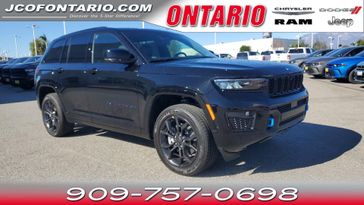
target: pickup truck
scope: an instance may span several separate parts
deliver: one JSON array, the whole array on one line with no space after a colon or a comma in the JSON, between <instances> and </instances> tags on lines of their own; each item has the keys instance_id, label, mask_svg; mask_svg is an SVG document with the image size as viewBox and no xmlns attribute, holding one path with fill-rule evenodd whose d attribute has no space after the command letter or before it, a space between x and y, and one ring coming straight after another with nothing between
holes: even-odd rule
<instances>
[{"instance_id":1,"label":"pickup truck","mask_svg":"<svg viewBox=\"0 0 364 205\"><path fill-rule=\"evenodd\" d=\"M288 62L293 59L304 57L305 57L313 52L314 51L310 48L306 47L299 47L297 48L289 48L287 53L283 54L280 55L279 61L282 62Z\"/></svg>"},{"instance_id":2,"label":"pickup truck","mask_svg":"<svg viewBox=\"0 0 364 205\"><path fill-rule=\"evenodd\" d=\"M262 55L258 52L250 51L245 51L243 52L239 52L237 55L237 59L253 60L264 61L269 59L264 58L266 57Z\"/></svg>"},{"instance_id":3,"label":"pickup truck","mask_svg":"<svg viewBox=\"0 0 364 205\"><path fill-rule=\"evenodd\" d=\"M270 61L274 61L278 62L281 61L280 58L281 54L283 54L286 52L284 51L264 51L260 54L265 57L264 58L264 59Z\"/></svg>"}]
</instances>

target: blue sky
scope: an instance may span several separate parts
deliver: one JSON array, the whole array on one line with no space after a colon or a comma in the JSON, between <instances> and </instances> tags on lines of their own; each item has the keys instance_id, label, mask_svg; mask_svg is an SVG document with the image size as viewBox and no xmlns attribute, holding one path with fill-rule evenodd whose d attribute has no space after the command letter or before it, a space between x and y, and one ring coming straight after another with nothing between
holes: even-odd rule
<instances>
[{"instance_id":1,"label":"blue sky","mask_svg":"<svg viewBox=\"0 0 364 205\"><path fill-rule=\"evenodd\" d=\"M8 56L15 56L15 35L17 35L18 49L19 56L25 56L29 55L29 44L32 40L32 32L31 25L33 24L37 25L36 32L36 37L45 34L49 40L52 40L62 35L63 35L63 21L41 21L37 22L27 21L9 21L5 22L0 22L1 33L0 44L0 55L5 51L8 53ZM141 22L131 21L80 21L67 21L66 23L67 33L94 27L104 26L111 27L116 27L120 28L124 27L141 28ZM260 33L217 33L217 42L226 42L251 39L254 38L261 38L263 33L259 32ZM214 43L214 33L186 33L184 34L203 45ZM275 37L290 38L295 39L298 33L274 33L273 36ZM145 28L162 28L151 24L145 23Z\"/></svg>"}]
</instances>

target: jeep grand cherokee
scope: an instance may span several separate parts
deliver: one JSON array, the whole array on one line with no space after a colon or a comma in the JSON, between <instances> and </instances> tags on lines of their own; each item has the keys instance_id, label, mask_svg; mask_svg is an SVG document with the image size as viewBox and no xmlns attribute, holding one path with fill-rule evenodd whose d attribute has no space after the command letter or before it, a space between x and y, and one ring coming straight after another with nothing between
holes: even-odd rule
<instances>
[{"instance_id":1,"label":"jeep grand cherokee","mask_svg":"<svg viewBox=\"0 0 364 205\"><path fill-rule=\"evenodd\" d=\"M197 43L178 33L158 30L140 29L116 29L103 27L86 30L62 36L51 43L36 71L35 79L38 103L42 111L43 122L49 134L58 137L70 134L75 123L91 126L154 140L156 150L163 163L174 172L185 175L195 175L212 165L220 153L225 160L230 160L238 156L239 152L249 145L274 135L279 132L295 125L303 120L307 111L308 94L302 83L304 74L297 66L265 62L220 59Z\"/></svg>"}]
</instances>

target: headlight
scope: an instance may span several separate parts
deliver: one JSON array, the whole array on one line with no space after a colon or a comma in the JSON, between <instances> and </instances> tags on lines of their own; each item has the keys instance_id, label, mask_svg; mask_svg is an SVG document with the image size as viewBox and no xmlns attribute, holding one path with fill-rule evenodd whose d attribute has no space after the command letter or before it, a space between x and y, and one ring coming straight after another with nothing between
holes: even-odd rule
<instances>
[{"instance_id":1,"label":"headlight","mask_svg":"<svg viewBox=\"0 0 364 205\"><path fill-rule=\"evenodd\" d=\"M346 66L346 64L342 63L338 64L335 64L332 66L337 67Z\"/></svg>"},{"instance_id":2,"label":"headlight","mask_svg":"<svg viewBox=\"0 0 364 205\"><path fill-rule=\"evenodd\" d=\"M260 78L255 78L253 79L218 79L214 80L214 83L222 90L258 90L266 86L268 81L266 80L268 79Z\"/></svg>"}]
</instances>

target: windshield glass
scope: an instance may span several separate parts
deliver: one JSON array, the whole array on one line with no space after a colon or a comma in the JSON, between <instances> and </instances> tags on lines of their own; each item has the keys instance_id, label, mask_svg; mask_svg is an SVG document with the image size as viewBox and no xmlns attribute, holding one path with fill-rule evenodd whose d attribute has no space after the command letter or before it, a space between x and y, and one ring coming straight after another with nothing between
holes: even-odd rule
<instances>
[{"instance_id":1,"label":"windshield glass","mask_svg":"<svg viewBox=\"0 0 364 205\"><path fill-rule=\"evenodd\" d=\"M29 58L25 57L22 57L24 58L19 58L15 60L12 64L15 64L22 63Z\"/></svg>"},{"instance_id":2,"label":"windshield glass","mask_svg":"<svg viewBox=\"0 0 364 205\"><path fill-rule=\"evenodd\" d=\"M24 61L23 63L30 63L39 62L41 58L40 56L34 56L36 57L31 57Z\"/></svg>"},{"instance_id":3,"label":"windshield glass","mask_svg":"<svg viewBox=\"0 0 364 205\"><path fill-rule=\"evenodd\" d=\"M327 54L326 56L333 57L341 57L351 50L351 48L344 48L336 50L335 50Z\"/></svg>"},{"instance_id":4,"label":"windshield glass","mask_svg":"<svg viewBox=\"0 0 364 205\"><path fill-rule=\"evenodd\" d=\"M361 52L354 56L360 57L364 57L364 51Z\"/></svg>"},{"instance_id":5,"label":"windshield glass","mask_svg":"<svg viewBox=\"0 0 364 205\"><path fill-rule=\"evenodd\" d=\"M159 31L153 30L147 30L139 32L135 32L134 30L126 30L121 32L127 36L127 37L149 62L154 62L168 60L175 60L189 58L212 58L217 57L212 53L211 52L192 40L182 35L176 33Z\"/></svg>"}]
</instances>

